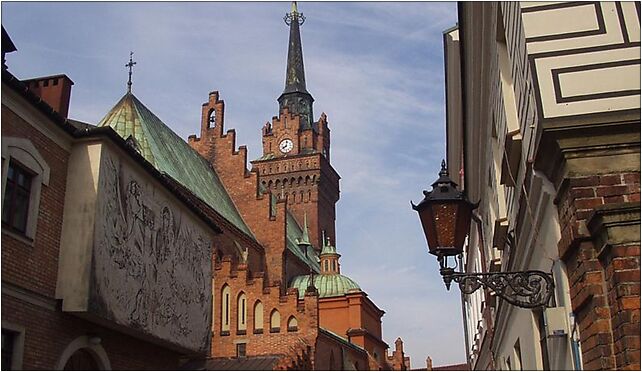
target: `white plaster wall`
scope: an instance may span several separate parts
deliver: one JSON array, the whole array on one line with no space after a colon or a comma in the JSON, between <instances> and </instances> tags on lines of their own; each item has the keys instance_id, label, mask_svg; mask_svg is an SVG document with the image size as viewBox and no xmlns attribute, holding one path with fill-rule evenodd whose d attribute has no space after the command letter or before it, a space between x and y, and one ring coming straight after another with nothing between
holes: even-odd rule
<instances>
[{"instance_id":1,"label":"white plaster wall","mask_svg":"<svg viewBox=\"0 0 642 372\"><path fill-rule=\"evenodd\" d=\"M90 281L90 265L93 243L93 238L96 213L96 205L102 144L82 142L73 146L69 160L60 248L56 294L56 298L64 299L62 305L63 311L72 311L83 312L87 310L88 292Z\"/></svg>"},{"instance_id":2,"label":"white plaster wall","mask_svg":"<svg viewBox=\"0 0 642 372\"><path fill-rule=\"evenodd\" d=\"M211 244L208 232L201 222L152 178L130 165L131 161L104 147L101 164L92 267L90 302L90 311L125 326L196 351L208 351L211 326Z\"/></svg>"}]
</instances>

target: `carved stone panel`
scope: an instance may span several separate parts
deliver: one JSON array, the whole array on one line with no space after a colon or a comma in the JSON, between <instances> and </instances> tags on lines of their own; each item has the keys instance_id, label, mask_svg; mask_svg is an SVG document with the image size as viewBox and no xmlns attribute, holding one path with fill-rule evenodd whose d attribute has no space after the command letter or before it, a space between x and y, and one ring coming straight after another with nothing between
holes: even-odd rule
<instances>
[{"instance_id":1,"label":"carved stone panel","mask_svg":"<svg viewBox=\"0 0 642 372\"><path fill-rule=\"evenodd\" d=\"M105 150L101 161L93 255L91 264L89 312L142 333L192 351L204 352L209 348L211 323L211 243L208 233L201 223L148 176L136 171L116 156Z\"/></svg>"}]
</instances>

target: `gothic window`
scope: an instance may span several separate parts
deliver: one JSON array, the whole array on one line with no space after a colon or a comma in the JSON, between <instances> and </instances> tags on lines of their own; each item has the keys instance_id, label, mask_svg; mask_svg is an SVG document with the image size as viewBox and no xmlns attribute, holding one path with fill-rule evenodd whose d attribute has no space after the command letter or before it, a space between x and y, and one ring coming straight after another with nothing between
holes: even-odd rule
<instances>
[{"instance_id":1,"label":"gothic window","mask_svg":"<svg viewBox=\"0 0 642 372\"><path fill-rule=\"evenodd\" d=\"M221 298L222 304L221 302L222 307L221 316L221 335L229 335L230 325L230 297L231 291L229 285L224 285L222 292Z\"/></svg>"},{"instance_id":2,"label":"gothic window","mask_svg":"<svg viewBox=\"0 0 642 372\"><path fill-rule=\"evenodd\" d=\"M262 301L257 301L254 306L254 333L263 333L263 306L261 302Z\"/></svg>"},{"instance_id":3,"label":"gothic window","mask_svg":"<svg viewBox=\"0 0 642 372\"><path fill-rule=\"evenodd\" d=\"M209 113L208 116L208 122L209 128L214 128L216 125L216 109L213 108Z\"/></svg>"},{"instance_id":4,"label":"gothic window","mask_svg":"<svg viewBox=\"0 0 642 372\"><path fill-rule=\"evenodd\" d=\"M289 320L288 318L288 323L287 328L288 332L294 332L298 331L298 323L297 319L293 316L290 316Z\"/></svg>"},{"instance_id":5,"label":"gothic window","mask_svg":"<svg viewBox=\"0 0 642 372\"><path fill-rule=\"evenodd\" d=\"M276 333L280 332L280 314L278 310L274 309L271 313L270 320L270 332L272 333Z\"/></svg>"},{"instance_id":6,"label":"gothic window","mask_svg":"<svg viewBox=\"0 0 642 372\"><path fill-rule=\"evenodd\" d=\"M242 292L238 295L237 306L237 334L245 334L247 327L247 316L246 301L247 303L246 295Z\"/></svg>"}]
</instances>

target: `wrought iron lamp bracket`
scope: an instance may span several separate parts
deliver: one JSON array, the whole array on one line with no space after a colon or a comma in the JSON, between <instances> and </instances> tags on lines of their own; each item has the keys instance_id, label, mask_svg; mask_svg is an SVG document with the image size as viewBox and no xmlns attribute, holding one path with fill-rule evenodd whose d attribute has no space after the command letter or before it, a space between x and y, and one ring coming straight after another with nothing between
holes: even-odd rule
<instances>
[{"instance_id":1,"label":"wrought iron lamp bracket","mask_svg":"<svg viewBox=\"0 0 642 372\"><path fill-rule=\"evenodd\" d=\"M552 274L536 270L532 270L520 272L469 273L456 273L449 270L441 271L448 289L451 281L458 283L461 291L466 294L471 294L481 287L493 290L496 295L513 305L524 308L529 308L546 307L553 293L554 287L554 283Z\"/></svg>"}]
</instances>

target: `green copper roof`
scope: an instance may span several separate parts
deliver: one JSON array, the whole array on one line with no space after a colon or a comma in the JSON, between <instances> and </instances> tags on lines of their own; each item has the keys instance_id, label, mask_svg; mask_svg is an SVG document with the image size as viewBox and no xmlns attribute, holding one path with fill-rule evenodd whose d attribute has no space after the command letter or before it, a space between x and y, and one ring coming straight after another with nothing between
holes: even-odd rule
<instances>
[{"instance_id":1,"label":"green copper roof","mask_svg":"<svg viewBox=\"0 0 642 372\"><path fill-rule=\"evenodd\" d=\"M306 250L305 254L299 245L298 246L299 240L303 235L303 231L292 214L288 210L287 215L287 248L309 266L311 266L314 272L320 272L320 266L318 261L318 257L315 250L310 245Z\"/></svg>"},{"instance_id":2,"label":"green copper roof","mask_svg":"<svg viewBox=\"0 0 642 372\"><path fill-rule=\"evenodd\" d=\"M336 247L335 247L331 245L329 237L328 237L324 243L324 245L321 252L320 251L320 256L323 255L329 254L333 255L337 255L339 256L336 250Z\"/></svg>"},{"instance_id":3,"label":"green copper roof","mask_svg":"<svg viewBox=\"0 0 642 372\"><path fill-rule=\"evenodd\" d=\"M309 232L307 224L307 214L304 214L304 225L302 229L302 234L300 238L301 239L297 239L297 243L299 246L303 245L308 246L312 246L311 242L310 244Z\"/></svg>"},{"instance_id":4,"label":"green copper roof","mask_svg":"<svg viewBox=\"0 0 642 372\"><path fill-rule=\"evenodd\" d=\"M314 285L318 290L320 298L340 296L345 295L349 290L354 289L360 290L359 285L351 279L345 276L338 274L332 274L328 275L314 275ZM309 275L304 275L293 278L290 287L299 289L299 297L302 298L309 284Z\"/></svg>"},{"instance_id":5,"label":"green copper roof","mask_svg":"<svg viewBox=\"0 0 642 372\"><path fill-rule=\"evenodd\" d=\"M160 171L169 175L186 187L238 228L250 236L254 236L243 220L213 168L209 163L194 150L138 100L133 94L127 93L107 114L97 126L110 126L123 138L133 137L140 153Z\"/></svg>"}]
</instances>

